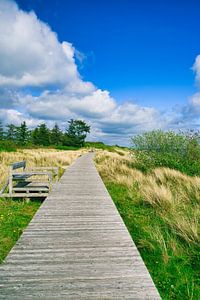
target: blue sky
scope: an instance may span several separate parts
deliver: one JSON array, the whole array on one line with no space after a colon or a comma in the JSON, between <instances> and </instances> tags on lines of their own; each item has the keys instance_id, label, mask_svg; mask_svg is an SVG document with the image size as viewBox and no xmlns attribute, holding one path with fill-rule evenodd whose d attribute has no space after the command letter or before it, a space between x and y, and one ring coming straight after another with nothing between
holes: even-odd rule
<instances>
[{"instance_id":1,"label":"blue sky","mask_svg":"<svg viewBox=\"0 0 200 300\"><path fill-rule=\"evenodd\" d=\"M127 143L130 136L136 133L156 128L169 129L197 128L199 124L200 100L199 87L200 63L197 58L200 53L199 33L200 29L200 1L160 1L100 0L78 0L71 1L65 0L17 0L18 7L13 14L17 14L23 19L24 26L28 17L33 19L27 27L27 40L30 33L29 40L31 45L32 33L36 40L31 49L36 49L41 42L42 36L38 31L31 28L36 23L48 24L49 30L57 35L57 48L65 41L68 43L68 51L73 48L74 67L78 68L73 83L79 78L83 86L87 81L93 86L88 90L80 93L79 88L70 92L66 87L72 84L72 79L67 79L63 82L54 75L45 82L43 78L37 82L33 78L26 83L21 79L13 82L13 75L8 78L8 71L4 69L0 74L6 75L6 88L11 98L12 105L7 110L15 110L19 112L16 122L23 118L21 101L27 107L23 115L34 124L48 119L50 125L54 120L63 126L64 118L57 111L58 119L52 113L44 114L44 105L51 110L53 104L59 102L62 97L67 111L90 122L94 129L90 139L98 139L111 142ZM20 74L35 74L27 58L26 63L22 60ZM39 47L33 54L34 59L39 70ZM2 0L2 10L9 14L5 2L16 3L9 0ZM57 56L55 65L59 73L58 61L59 53L53 49L53 57ZM27 55L30 59L33 50L27 48ZM65 78L65 70L59 71ZM2 84L4 90L1 94L5 95L5 84ZM20 11L24 14L27 18L22 18ZM22 33L16 32L22 39ZM36 15L34 20L31 10ZM77 101L83 99L79 106ZM11 54L18 52L12 49ZM46 33L44 40L48 39ZM22 100L16 100L20 96ZM34 104L38 107L33 109ZM92 109L94 103L94 114ZM109 108L105 111L105 106Z\"/></svg>"},{"instance_id":2,"label":"blue sky","mask_svg":"<svg viewBox=\"0 0 200 300\"><path fill-rule=\"evenodd\" d=\"M191 69L195 58L200 52L200 43L198 38L200 29L200 1L151 1L113 0L105 1L91 0L77 1L59 0L55 1L43 0L17 0L18 4L24 9L29 10L33 9L39 18L49 24L58 35L60 41L66 40L71 42L74 46L88 57L84 67L80 71L84 79L94 82L94 84L103 89L107 89L117 98L136 98L142 103L148 104L148 98L150 106L154 94L159 106L161 101L166 106L165 97L172 105L174 101L173 93L177 98L177 102L186 101L187 96L194 91L194 74ZM173 98L170 102L170 96Z\"/></svg>"}]
</instances>

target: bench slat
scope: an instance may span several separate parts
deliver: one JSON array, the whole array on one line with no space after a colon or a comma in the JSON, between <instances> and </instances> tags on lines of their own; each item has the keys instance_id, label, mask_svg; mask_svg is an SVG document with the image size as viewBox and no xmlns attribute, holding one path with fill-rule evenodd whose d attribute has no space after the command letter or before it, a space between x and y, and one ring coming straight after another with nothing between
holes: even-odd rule
<instances>
[{"instance_id":1,"label":"bench slat","mask_svg":"<svg viewBox=\"0 0 200 300\"><path fill-rule=\"evenodd\" d=\"M18 162L11 164L12 171L13 170L20 168L24 168L25 170L26 165L26 161L20 161L22 162Z\"/></svg>"},{"instance_id":2,"label":"bench slat","mask_svg":"<svg viewBox=\"0 0 200 300\"><path fill-rule=\"evenodd\" d=\"M30 172L28 173L25 172L21 173L14 173L12 174L13 180L24 179L26 179L32 176L38 175L42 175L51 176L51 173L47 172Z\"/></svg>"},{"instance_id":3,"label":"bench slat","mask_svg":"<svg viewBox=\"0 0 200 300\"><path fill-rule=\"evenodd\" d=\"M31 191L36 191L38 192L43 191L48 192L49 190L49 188L47 187L42 187L32 186L34 187L29 186L27 187L15 187L14 186L13 191L28 191L26 192Z\"/></svg>"},{"instance_id":4,"label":"bench slat","mask_svg":"<svg viewBox=\"0 0 200 300\"><path fill-rule=\"evenodd\" d=\"M5 194L7 193L1 194L2 199L3 198L28 198L26 197L30 198L32 197L36 198L40 197L44 198L48 196L48 193L42 192L44 193L27 193L21 192L23 193L14 193L8 194L10 193Z\"/></svg>"}]
</instances>

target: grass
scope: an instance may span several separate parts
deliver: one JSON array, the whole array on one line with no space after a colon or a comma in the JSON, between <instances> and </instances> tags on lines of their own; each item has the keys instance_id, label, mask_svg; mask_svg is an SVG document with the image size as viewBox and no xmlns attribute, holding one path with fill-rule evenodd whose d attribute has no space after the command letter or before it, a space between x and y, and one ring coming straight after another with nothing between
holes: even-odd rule
<instances>
[{"instance_id":1,"label":"grass","mask_svg":"<svg viewBox=\"0 0 200 300\"><path fill-rule=\"evenodd\" d=\"M24 200L1 199L0 197L0 263L3 261L20 236L23 231L31 220L38 208L40 207L41 201L35 199L28 202ZM75 151L64 151L52 149L19 149L15 152L0 152L0 187L5 182L8 176L9 169L9 165L14 162L23 160L27 160L27 167L40 166L58 166L60 170L59 174L61 175L64 169L69 165L79 156L87 150L82 149Z\"/></svg>"},{"instance_id":2,"label":"grass","mask_svg":"<svg viewBox=\"0 0 200 300\"><path fill-rule=\"evenodd\" d=\"M80 148L81 147L67 146L59 145L55 147L55 149L60 150L79 150Z\"/></svg>"},{"instance_id":3,"label":"grass","mask_svg":"<svg viewBox=\"0 0 200 300\"><path fill-rule=\"evenodd\" d=\"M27 164L27 168L31 167L40 166L58 166L60 169L61 174L63 169L69 165L79 156L86 151L85 149L75 150L77 151L71 150L66 151L64 150L60 150L44 148L39 149L19 149L15 152L0 152L0 188L8 177L9 171L9 166L11 163L23 160L26 160Z\"/></svg>"},{"instance_id":4,"label":"grass","mask_svg":"<svg viewBox=\"0 0 200 300\"><path fill-rule=\"evenodd\" d=\"M124 147L120 147L116 145L115 146L113 145L107 145L102 142L86 142L84 146L86 148L95 149L99 149L106 150L110 152L118 152L118 153L123 155L123 150L128 148Z\"/></svg>"},{"instance_id":5,"label":"grass","mask_svg":"<svg viewBox=\"0 0 200 300\"><path fill-rule=\"evenodd\" d=\"M129 231L141 254L160 293L163 299L169 300L178 299L200 299L199 275L200 265L200 243L198 222L200 215L199 203L200 187L200 178L188 176L178 171L165 168L157 168L146 173L140 171L133 167L134 158L131 152L124 150L124 156L118 154L100 150L96 156L96 164L111 196L115 203Z\"/></svg>"},{"instance_id":6,"label":"grass","mask_svg":"<svg viewBox=\"0 0 200 300\"><path fill-rule=\"evenodd\" d=\"M23 231L31 220L37 210L40 206L41 202L35 200L27 202L22 200L0 199L0 264L4 259L18 239Z\"/></svg>"},{"instance_id":7,"label":"grass","mask_svg":"<svg viewBox=\"0 0 200 300\"><path fill-rule=\"evenodd\" d=\"M97 167L132 237L138 248L161 295L163 300L187 299L193 300L200 299L200 273L200 249L199 226L200 208L199 204L200 198L200 177L187 175L177 170L170 169L166 167L152 167L148 169L136 168L141 163L137 161L137 155L127 149L114 146L107 146L101 143L87 143L85 149L68 151L52 149L19 149L15 152L0 152L0 178L2 184L7 177L9 164L23 159L27 160L28 166L59 166L61 171L72 163L79 155L91 148L95 148L97 153L95 159ZM0 199L0 263L4 259L41 204L37 201L21 201Z\"/></svg>"}]
</instances>

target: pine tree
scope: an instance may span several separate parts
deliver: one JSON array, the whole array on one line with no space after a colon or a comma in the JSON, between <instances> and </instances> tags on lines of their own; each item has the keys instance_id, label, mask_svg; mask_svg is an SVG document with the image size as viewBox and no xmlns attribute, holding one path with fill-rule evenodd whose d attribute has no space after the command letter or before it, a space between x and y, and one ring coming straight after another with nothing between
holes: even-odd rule
<instances>
[{"instance_id":1,"label":"pine tree","mask_svg":"<svg viewBox=\"0 0 200 300\"><path fill-rule=\"evenodd\" d=\"M30 132L27 126L25 120L24 123L23 121L19 127L17 127L16 137L17 139L17 143L21 145L24 145L28 143L30 135Z\"/></svg>"},{"instance_id":2,"label":"pine tree","mask_svg":"<svg viewBox=\"0 0 200 300\"><path fill-rule=\"evenodd\" d=\"M47 127L45 123L42 123L39 127L39 131L40 143L41 145L46 146L50 145L49 129Z\"/></svg>"},{"instance_id":3,"label":"pine tree","mask_svg":"<svg viewBox=\"0 0 200 300\"><path fill-rule=\"evenodd\" d=\"M48 146L50 145L50 137L49 130L46 125L47 124L43 123L39 125L35 131L33 135L34 135L35 141L37 145Z\"/></svg>"},{"instance_id":4,"label":"pine tree","mask_svg":"<svg viewBox=\"0 0 200 300\"><path fill-rule=\"evenodd\" d=\"M8 124L7 126L6 124L7 131L6 129L5 137L7 140L16 141L16 133L17 129L15 125L13 124Z\"/></svg>"},{"instance_id":5,"label":"pine tree","mask_svg":"<svg viewBox=\"0 0 200 300\"><path fill-rule=\"evenodd\" d=\"M62 140L62 133L60 129L59 128L58 124L56 123L50 133L50 141L52 145L57 145L61 144Z\"/></svg>"},{"instance_id":6,"label":"pine tree","mask_svg":"<svg viewBox=\"0 0 200 300\"><path fill-rule=\"evenodd\" d=\"M66 130L65 137L65 142L64 140L65 145L73 146L77 146L79 147L84 145L85 139L87 135L90 131L90 126L85 123L84 121L80 120L76 120L70 119L72 120L68 121L69 125L68 129Z\"/></svg>"},{"instance_id":7,"label":"pine tree","mask_svg":"<svg viewBox=\"0 0 200 300\"><path fill-rule=\"evenodd\" d=\"M35 145L40 145L40 136L38 127L37 126L34 130L33 129L31 133L32 143Z\"/></svg>"},{"instance_id":8,"label":"pine tree","mask_svg":"<svg viewBox=\"0 0 200 300\"><path fill-rule=\"evenodd\" d=\"M4 140L4 130L2 122L0 120L0 141Z\"/></svg>"}]
</instances>

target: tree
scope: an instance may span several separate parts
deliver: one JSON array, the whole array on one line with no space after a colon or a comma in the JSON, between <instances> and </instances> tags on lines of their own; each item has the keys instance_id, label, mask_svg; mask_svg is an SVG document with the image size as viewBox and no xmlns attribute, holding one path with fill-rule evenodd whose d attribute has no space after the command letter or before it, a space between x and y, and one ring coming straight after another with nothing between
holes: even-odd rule
<instances>
[{"instance_id":1,"label":"tree","mask_svg":"<svg viewBox=\"0 0 200 300\"><path fill-rule=\"evenodd\" d=\"M0 140L4 140L4 130L2 122L0 120Z\"/></svg>"},{"instance_id":2,"label":"tree","mask_svg":"<svg viewBox=\"0 0 200 300\"><path fill-rule=\"evenodd\" d=\"M32 131L32 139L34 144L38 145L49 146L50 144L50 135L49 130L46 125L47 124L43 123L41 124Z\"/></svg>"},{"instance_id":3,"label":"tree","mask_svg":"<svg viewBox=\"0 0 200 300\"><path fill-rule=\"evenodd\" d=\"M68 129L66 130L64 144L68 146L83 146L87 135L90 131L90 126L85 123L85 122L81 120L77 120L71 119L72 120L68 121L69 125Z\"/></svg>"},{"instance_id":4,"label":"tree","mask_svg":"<svg viewBox=\"0 0 200 300\"><path fill-rule=\"evenodd\" d=\"M17 129L15 125L13 124L10 124L6 125L6 127L7 128L5 136L7 140L15 141L16 139L16 133Z\"/></svg>"},{"instance_id":5,"label":"tree","mask_svg":"<svg viewBox=\"0 0 200 300\"><path fill-rule=\"evenodd\" d=\"M40 136L38 127L36 127L36 128L32 130L31 134L32 142L34 145L39 145L40 143Z\"/></svg>"},{"instance_id":6,"label":"tree","mask_svg":"<svg viewBox=\"0 0 200 300\"><path fill-rule=\"evenodd\" d=\"M50 142L50 138L49 129L47 127L45 123L43 123L39 125L39 131L40 145L47 146L49 146Z\"/></svg>"},{"instance_id":7,"label":"tree","mask_svg":"<svg viewBox=\"0 0 200 300\"><path fill-rule=\"evenodd\" d=\"M30 132L27 126L25 120L24 123L23 121L19 127L17 127L16 135L17 143L23 145L27 144L29 140L30 134Z\"/></svg>"},{"instance_id":8,"label":"tree","mask_svg":"<svg viewBox=\"0 0 200 300\"><path fill-rule=\"evenodd\" d=\"M53 145L57 145L61 144L62 140L62 133L60 129L59 128L58 124L56 123L53 128L50 132L50 143Z\"/></svg>"}]
</instances>

